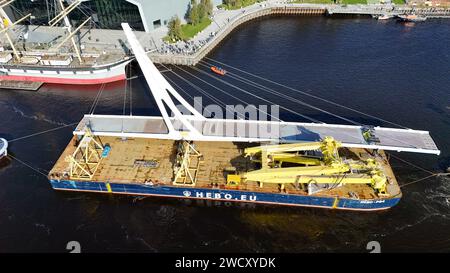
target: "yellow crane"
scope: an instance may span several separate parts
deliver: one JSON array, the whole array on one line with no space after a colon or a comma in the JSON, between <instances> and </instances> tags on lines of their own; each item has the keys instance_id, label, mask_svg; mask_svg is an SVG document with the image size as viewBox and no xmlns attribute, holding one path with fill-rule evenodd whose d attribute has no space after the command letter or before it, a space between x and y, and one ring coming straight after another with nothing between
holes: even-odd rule
<instances>
[{"instance_id":1,"label":"yellow crane","mask_svg":"<svg viewBox=\"0 0 450 273\"><path fill-rule=\"evenodd\" d=\"M339 155L338 150L342 143L336 141L331 137L325 137L322 141L316 142L273 145L268 145L249 148L245 149L244 153L246 157L250 157L252 161L261 163L261 168L257 170L243 173L236 175L229 175L227 178L227 183L236 184L242 181L254 181L259 183L260 187L263 187L264 183L271 183L280 184L282 189L284 189L285 184L293 184L297 187L299 186L303 188L311 183L322 184L369 184L376 190L379 195L386 195L387 191L386 187L387 183L387 179L381 168L374 159L369 159L362 161L348 160L344 161ZM318 151L314 156L306 151ZM287 167L285 163L289 163Z\"/></svg>"}]
</instances>

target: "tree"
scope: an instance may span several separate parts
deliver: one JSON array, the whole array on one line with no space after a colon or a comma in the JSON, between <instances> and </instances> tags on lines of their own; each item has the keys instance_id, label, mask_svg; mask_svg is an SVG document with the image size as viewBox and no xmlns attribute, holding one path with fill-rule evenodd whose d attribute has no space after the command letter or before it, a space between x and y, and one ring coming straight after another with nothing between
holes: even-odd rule
<instances>
[{"instance_id":1,"label":"tree","mask_svg":"<svg viewBox=\"0 0 450 273\"><path fill-rule=\"evenodd\" d=\"M242 1L240 0L223 0L223 3L229 7L235 8L237 7L241 7L242 5Z\"/></svg>"},{"instance_id":2,"label":"tree","mask_svg":"<svg viewBox=\"0 0 450 273\"><path fill-rule=\"evenodd\" d=\"M202 5L205 12L205 17L207 16L211 16L213 11L213 2L212 4L211 0L201 0L201 7Z\"/></svg>"},{"instance_id":3,"label":"tree","mask_svg":"<svg viewBox=\"0 0 450 273\"><path fill-rule=\"evenodd\" d=\"M202 22L208 15L204 4L204 0L201 0L197 7L198 11L199 21Z\"/></svg>"},{"instance_id":4,"label":"tree","mask_svg":"<svg viewBox=\"0 0 450 273\"><path fill-rule=\"evenodd\" d=\"M192 25L197 25L200 21L199 11L197 1L195 0L191 0L190 8L189 13L189 20Z\"/></svg>"},{"instance_id":5,"label":"tree","mask_svg":"<svg viewBox=\"0 0 450 273\"><path fill-rule=\"evenodd\" d=\"M173 40L177 41L182 39L182 37L181 20L176 15L172 17L168 24L168 28L169 30L168 34L169 38L173 41Z\"/></svg>"}]
</instances>

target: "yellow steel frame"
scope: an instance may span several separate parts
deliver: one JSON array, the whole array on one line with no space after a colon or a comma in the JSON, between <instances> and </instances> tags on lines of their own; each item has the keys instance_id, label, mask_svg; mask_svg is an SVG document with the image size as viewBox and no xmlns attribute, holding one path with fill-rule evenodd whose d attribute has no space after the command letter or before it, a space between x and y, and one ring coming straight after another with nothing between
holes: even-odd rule
<instances>
[{"instance_id":1,"label":"yellow steel frame","mask_svg":"<svg viewBox=\"0 0 450 273\"><path fill-rule=\"evenodd\" d=\"M264 183L273 183L280 184L283 190L285 184L291 184L328 183L332 184L336 183L349 184L369 184L381 194L386 194L387 190L387 179L375 160L369 158L366 162L358 161L349 161L345 162L339 157L338 149L342 144L329 137L325 137L322 142L272 145L262 146L245 149L244 154L252 157L252 160L261 162L261 169L241 174L241 178L246 180L259 182L261 188ZM323 157L321 159L303 156L298 154L299 151L307 151L309 150L320 150ZM305 166L287 167L282 167L282 162L288 162L300 164ZM358 173L352 173L351 170L358 170Z\"/></svg>"},{"instance_id":2,"label":"yellow steel frame","mask_svg":"<svg viewBox=\"0 0 450 273\"><path fill-rule=\"evenodd\" d=\"M199 168L202 162L201 158L204 156L199 152L187 141L182 141L180 151L181 155L178 157L177 162L181 165L174 170L175 174L173 182L174 185L191 186L195 186L197 179ZM197 162L191 167L193 161Z\"/></svg>"},{"instance_id":3,"label":"yellow steel frame","mask_svg":"<svg viewBox=\"0 0 450 273\"><path fill-rule=\"evenodd\" d=\"M92 179L102 159L101 154L103 150L103 146L97 141L91 131L87 128L84 130L86 131L84 135L73 154L67 157L67 159L69 162L70 170L69 174L71 179L86 180Z\"/></svg>"}]
</instances>

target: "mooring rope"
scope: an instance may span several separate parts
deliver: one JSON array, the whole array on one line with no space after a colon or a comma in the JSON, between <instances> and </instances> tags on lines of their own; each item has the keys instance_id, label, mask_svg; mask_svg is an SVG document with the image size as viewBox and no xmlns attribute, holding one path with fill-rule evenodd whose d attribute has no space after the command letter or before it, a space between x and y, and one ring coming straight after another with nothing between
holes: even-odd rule
<instances>
[{"instance_id":1,"label":"mooring rope","mask_svg":"<svg viewBox=\"0 0 450 273\"><path fill-rule=\"evenodd\" d=\"M433 172L417 165L399 157L389 153L390 156L410 166L427 173L429 174L428 176L420 178L410 182L404 183L406 184L399 185L400 188L410 185L415 184L422 181L426 180L433 177L442 176L446 176L450 175L450 173L440 173Z\"/></svg>"},{"instance_id":2,"label":"mooring rope","mask_svg":"<svg viewBox=\"0 0 450 273\"><path fill-rule=\"evenodd\" d=\"M25 139L39 135L54 131L68 127L73 126L79 123L80 122L73 122L75 123L68 124L54 128L39 132L24 136L10 140L6 140L10 143L21 140Z\"/></svg>"},{"instance_id":3,"label":"mooring rope","mask_svg":"<svg viewBox=\"0 0 450 273\"><path fill-rule=\"evenodd\" d=\"M94 112L100 100L100 98L105 88L105 83L101 83L103 84L101 85L98 92L97 93L96 97L95 97L93 102L89 111L90 114L94 114Z\"/></svg>"},{"instance_id":4,"label":"mooring rope","mask_svg":"<svg viewBox=\"0 0 450 273\"><path fill-rule=\"evenodd\" d=\"M46 174L42 172L37 168L36 168L25 162L21 160L16 157L9 154L8 153L8 157L17 161L23 165L29 168L37 173L42 175L47 178L47 174ZM45 171L48 173L50 171L44 170Z\"/></svg>"}]
</instances>

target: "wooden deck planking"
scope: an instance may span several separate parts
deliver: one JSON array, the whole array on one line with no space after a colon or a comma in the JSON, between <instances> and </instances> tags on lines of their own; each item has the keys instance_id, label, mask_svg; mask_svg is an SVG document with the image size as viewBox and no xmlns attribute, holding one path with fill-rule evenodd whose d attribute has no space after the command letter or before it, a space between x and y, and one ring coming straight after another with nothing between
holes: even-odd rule
<instances>
[{"instance_id":1,"label":"wooden deck planking","mask_svg":"<svg viewBox=\"0 0 450 273\"><path fill-rule=\"evenodd\" d=\"M92 180L93 181L128 183L144 183L150 180L154 183L172 185L174 174L173 168L176 156L176 146L174 141L170 140L135 138L125 140L115 137L102 137L99 142L111 145L111 150L108 156L102 160ZM280 193L280 188L278 184L265 184L262 188L255 182L250 181L241 183L237 188L226 187L226 178L224 170L234 166L239 172L257 167L247 158L243 157L242 153L245 146L252 145L247 143L217 142L195 142L193 147L203 155L203 161L200 165L196 187L209 188L235 189L260 192ZM356 193L361 199L368 199L377 198L373 188L364 184L347 184L334 189L320 192L322 196L331 196L350 197L350 192ZM384 153L380 151L380 155L377 159L381 164L390 182L388 186L391 195L401 193L396 180ZM67 147L50 173L68 173L69 163L64 159L75 151L75 136ZM342 155L348 158L359 159L364 159L370 156L365 149L354 149L348 150L344 149ZM136 160L155 160L159 162L158 167L152 168L134 165ZM291 184L286 184L285 193L296 194L308 194L301 190L298 190Z\"/></svg>"}]
</instances>

